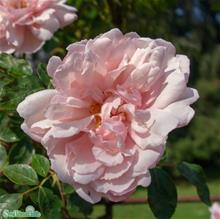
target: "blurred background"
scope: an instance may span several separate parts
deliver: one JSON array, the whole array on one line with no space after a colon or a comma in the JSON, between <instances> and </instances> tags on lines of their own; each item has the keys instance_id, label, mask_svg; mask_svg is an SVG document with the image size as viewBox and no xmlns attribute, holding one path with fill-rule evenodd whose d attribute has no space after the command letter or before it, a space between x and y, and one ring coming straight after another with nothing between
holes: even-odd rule
<instances>
[{"instance_id":1,"label":"blurred background","mask_svg":"<svg viewBox=\"0 0 220 219\"><path fill-rule=\"evenodd\" d=\"M198 89L200 95L200 99L193 107L196 113L194 118L188 127L179 129L171 133L167 144L168 148L165 158L161 164L167 168L175 178L178 186L178 196L196 195L195 189L181 178L172 166L184 160L202 165L205 170L209 187L212 195L220 195L220 0L112 0L67 0L68 4L75 6L78 10L79 19L71 25L62 30L58 31L53 38L45 44L43 50L33 55L32 60L39 60L46 64L49 58L54 55L64 56L66 52L65 48L71 43L84 39L92 38L115 27L120 28L124 33L133 31L138 33L141 37L162 38L172 42L175 46L178 53L187 55L191 61L191 73L189 85ZM113 207L113 219L141 219L145 218L150 219L154 218L147 205L138 204L140 205L125 205L121 206L117 205ZM187 203L189 204L179 204L173 219L206 219L210 218L208 208L203 204ZM91 218L99 218L104 212L104 206L96 206L91 214ZM133 197L147 197L146 189L138 189Z\"/></svg>"}]
</instances>

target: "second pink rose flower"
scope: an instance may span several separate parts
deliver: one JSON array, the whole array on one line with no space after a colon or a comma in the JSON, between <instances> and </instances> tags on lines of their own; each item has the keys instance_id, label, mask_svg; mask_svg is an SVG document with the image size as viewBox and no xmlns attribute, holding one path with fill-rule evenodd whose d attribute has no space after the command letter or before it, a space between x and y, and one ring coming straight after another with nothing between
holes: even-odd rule
<instances>
[{"instance_id":1,"label":"second pink rose flower","mask_svg":"<svg viewBox=\"0 0 220 219\"><path fill-rule=\"evenodd\" d=\"M76 8L66 5L65 4L66 0L0 0L0 52L11 53L15 52L22 53L33 53L39 50L43 45L45 41L50 39L53 35L55 31L69 24L77 18L76 13Z\"/></svg>"}]
</instances>

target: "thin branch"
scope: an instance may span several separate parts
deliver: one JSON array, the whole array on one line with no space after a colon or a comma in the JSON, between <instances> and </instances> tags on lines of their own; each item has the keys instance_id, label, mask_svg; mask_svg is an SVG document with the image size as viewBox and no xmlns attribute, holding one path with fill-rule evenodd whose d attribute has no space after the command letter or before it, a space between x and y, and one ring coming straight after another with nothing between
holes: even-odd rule
<instances>
[{"instance_id":1,"label":"thin branch","mask_svg":"<svg viewBox=\"0 0 220 219\"><path fill-rule=\"evenodd\" d=\"M25 195L33 191L38 189L43 186L43 184L53 175L51 174L49 175L41 181L42 182L38 185L20 194Z\"/></svg>"}]
</instances>

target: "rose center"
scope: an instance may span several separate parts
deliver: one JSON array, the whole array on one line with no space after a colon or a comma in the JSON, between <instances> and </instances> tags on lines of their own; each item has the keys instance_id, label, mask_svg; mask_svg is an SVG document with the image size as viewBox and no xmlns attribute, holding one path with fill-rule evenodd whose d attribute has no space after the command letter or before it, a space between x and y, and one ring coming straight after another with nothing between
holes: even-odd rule
<instances>
[{"instance_id":1,"label":"rose center","mask_svg":"<svg viewBox=\"0 0 220 219\"><path fill-rule=\"evenodd\" d=\"M126 121L127 119L127 113L125 112L120 112L118 115L120 116L122 121Z\"/></svg>"},{"instance_id":2,"label":"rose center","mask_svg":"<svg viewBox=\"0 0 220 219\"><path fill-rule=\"evenodd\" d=\"M28 1L26 0L21 0L20 3L20 8L24 8L28 7Z\"/></svg>"},{"instance_id":3,"label":"rose center","mask_svg":"<svg viewBox=\"0 0 220 219\"><path fill-rule=\"evenodd\" d=\"M102 116L98 115L101 111L101 105L99 103L95 103L91 105L89 109L89 111L91 115L95 115L94 118L95 124L95 128L98 128L101 124L101 117Z\"/></svg>"},{"instance_id":4,"label":"rose center","mask_svg":"<svg viewBox=\"0 0 220 219\"><path fill-rule=\"evenodd\" d=\"M99 115L95 115L95 128L98 128L101 124L102 119L101 118Z\"/></svg>"},{"instance_id":5,"label":"rose center","mask_svg":"<svg viewBox=\"0 0 220 219\"><path fill-rule=\"evenodd\" d=\"M94 115L95 128L97 128L101 125L102 121L102 119L100 115L99 115L101 111L101 105L99 103L95 103L90 106L89 111L91 115ZM122 112L118 109L115 109L111 111L111 113L110 117L117 116L119 116L121 120L121 121L125 121L129 118L128 117L126 112Z\"/></svg>"},{"instance_id":6,"label":"rose center","mask_svg":"<svg viewBox=\"0 0 220 219\"><path fill-rule=\"evenodd\" d=\"M29 5L29 4L28 0L19 0L21 1L17 0L19 1L12 1L10 4L11 7L17 9L27 8Z\"/></svg>"},{"instance_id":7,"label":"rose center","mask_svg":"<svg viewBox=\"0 0 220 219\"><path fill-rule=\"evenodd\" d=\"M92 105L91 104L89 111L92 115L96 114L101 112L101 105L97 103L96 103Z\"/></svg>"}]
</instances>

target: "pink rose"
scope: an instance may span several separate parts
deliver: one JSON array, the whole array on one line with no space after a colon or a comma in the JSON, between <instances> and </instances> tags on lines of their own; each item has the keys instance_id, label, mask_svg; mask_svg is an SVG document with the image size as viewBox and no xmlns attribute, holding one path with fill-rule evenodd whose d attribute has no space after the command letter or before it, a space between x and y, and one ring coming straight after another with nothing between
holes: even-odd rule
<instances>
[{"instance_id":1,"label":"pink rose","mask_svg":"<svg viewBox=\"0 0 220 219\"><path fill-rule=\"evenodd\" d=\"M210 209L211 215L211 219L220 219L220 205L217 203L213 203L213 204Z\"/></svg>"},{"instance_id":2,"label":"pink rose","mask_svg":"<svg viewBox=\"0 0 220 219\"><path fill-rule=\"evenodd\" d=\"M55 31L56 31L61 27L63 27L71 23L71 22L78 17L75 15L76 9L72 7L65 5L65 0L0 0L0 52L11 53L15 52L24 53L31 53L35 52L41 48L45 41L50 39Z\"/></svg>"},{"instance_id":3,"label":"pink rose","mask_svg":"<svg viewBox=\"0 0 220 219\"><path fill-rule=\"evenodd\" d=\"M68 52L63 60L55 56L50 59L48 66L48 73L53 79L54 89L41 91L29 96L18 106L17 110L24 119L22 129L35 140L41 143L47 150L53 168L57 173L62 181L73 185L77 193L86 200L93 203L98 202L103 197L113 201L120 201L126 199L140 185L146 187L150 184L151 180L149 169L155 167L163 153L168 133L175 128L184 126L192 119L194 112L189 105L196 101L198 97L197 91L186 86L189 76L189 59L183 55L176 55L174 46L170 43L161 39L141 38L135 33L122 34L118 29L114 29L91 40L86 40L72 44L67 48Z\"/></svg>"}]
</instances>

